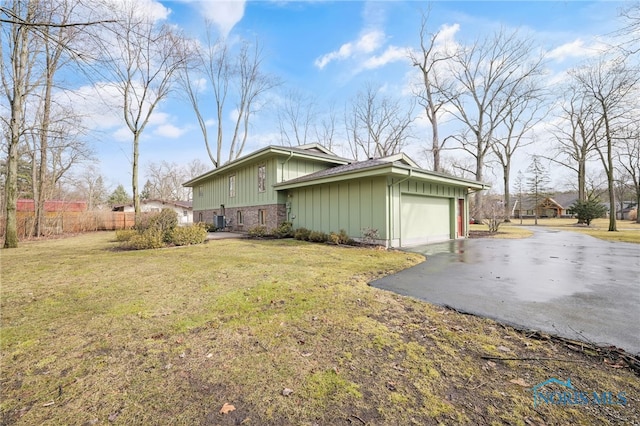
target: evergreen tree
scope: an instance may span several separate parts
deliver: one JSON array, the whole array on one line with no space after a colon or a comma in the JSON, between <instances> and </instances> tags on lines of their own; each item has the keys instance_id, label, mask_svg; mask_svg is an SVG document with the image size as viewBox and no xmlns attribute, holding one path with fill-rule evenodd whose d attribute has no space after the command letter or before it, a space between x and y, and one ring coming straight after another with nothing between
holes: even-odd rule
<instances>
[{"instance_id":1,"label":"evergreen tree","mask_svg":"<svg viewBox=\"0 0 640 426\"><path fill-rule=\"evenodd\" d=\"M131 198L121 183L112 193L108 198L107 202L110 205L126 204L131 202Z\"/></svg>"},{"instance_id":2,"label":"evergreen tree","mask_svg":"<svg viewBox=\"0 0 640 426\"><path fill-rule=\"evenodd\" d=\"M539 156L534 156L532 162L526 171L531 175L526 179L528 194L528 199L534 206L535 225L537 225L539 214L538 207L542 200L549 196L549 186L550 180L548 171L541 162Z\"/></svg>"}]
</instances>

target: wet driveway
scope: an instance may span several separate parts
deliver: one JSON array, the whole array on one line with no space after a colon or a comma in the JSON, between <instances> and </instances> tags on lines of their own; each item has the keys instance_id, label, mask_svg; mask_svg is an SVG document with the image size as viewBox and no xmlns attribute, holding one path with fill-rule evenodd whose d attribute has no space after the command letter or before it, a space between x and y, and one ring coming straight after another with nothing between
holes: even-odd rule
<instances>
[{"instance_id":1,"label":"wet driveway","mask_svg":"<svg viewBox=\"0 0 640 426\"><path fill-rule=\"evenodd\" d=\"M534 329L570 338L603 345L614 345L634 354L640 353L640 244L608 242L574 232L534 229L534 236L524 239L469 239L415 247L407 250L425 254L428 260L419 265L373 282L372 286L410 296L528 329Z\"/></svg>"}]
</instances>

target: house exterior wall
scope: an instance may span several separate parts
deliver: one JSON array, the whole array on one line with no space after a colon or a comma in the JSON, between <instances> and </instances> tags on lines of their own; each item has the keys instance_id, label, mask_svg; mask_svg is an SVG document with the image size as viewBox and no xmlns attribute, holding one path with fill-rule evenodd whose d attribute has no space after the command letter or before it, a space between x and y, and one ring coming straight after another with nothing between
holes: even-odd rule
<instances>
[{"instance_id":1,"label":"house exterior wall","mask_svg":"<svg viewBox=\"0 0 640 426\"><path fill-rule=\"evenodd\" d=\"M330 166L326 162L316 161L306 159L290 158L283 156L273 156L265 159L259 159L249 164L239 166L219 175L214 176L202 184L193 188L193 200L194 216L197 220L199 212L218 210L222 204L227 208L233 208L279 204L285 204L285 195L279 193L272 188L274 184L325 169ZM258 184L258 169L260 165L264 165L266 169L264 192L259 191ZM235 195L231 196L229 189L229 180L231 176L235 176Z\"/></svg>"},{"instance_id":2,"label":"house exterior wall","mask_svg":"<svg viewBox=\"0 0 640 426\"><path fill-rule=\"evenodd\" d=\"M370 229L377 230L378 239L377 243L392 247L401 247L402 194L422 195L446 199L449 204L449 236L452 240L458 236L456 230L459 205L458 200L464 200L464 209L462 213L463 233L460 237L464 238L467 234L468 210L466 187L462 187L380 176L333 183L329 183L288 190L288 217L295 229L303 227L311 230L325 232L338 232L343 228L350 237L359 240L363 238L363 230ZM430 217L425 217L423 221L429 221Z\"/></svg>"},{"instance_id":3,"label":"house exterior wall","mask_svg":"<svg viewBox=\"0 0 640 426\"><path fill-rule=\"evenodd\" d=\"M402 194L420 195L434 197L445 198L449 200L449 207L450 239L456 239L457 216L459 213L458 200L464 200L465 211L462 214L462 221L464 225L464 235L460 236L465 238L468 233L466 223L468 223L468 200L466 187L456 186L409 179L389 178L390 215L389 220L390 235L389 242L390 246L394 247L398 247L402 245L401 236L402 222L401 224L402 210ZM428 216L423 219L428 222Z\"/></svg>"},{"instance_id":4,"label":"house exterior wall","mask_svg":"<svg viewBox=\"0 0 640 426\"><path fill-rule=\"evenodd\" d=\"M274 184L326 169L331 165L317 160L295 158L282 155L275 155L264 159L257 159L249 164L239 166L219 175L213 177L202 184L193 188L193 222L213 223L215 215L224 215L229 225L228 229L236 231L245 231L260 224L258 218L260 210L264 210L266 215L265 225L270 231L286 220L286 210L287 194L273 189ZM265 167L265 176L264 191L260 191L258 178L260 165ZM235 185L234 195L230 194L229 178L234 175ZM242 211L243 219L243 224L238 224L237 211Z\"/></svg>"},{"instance_id":5,"label":"house exterior wall","mask_svg":"<svg viewBox=\"0 0 640 426\"><path fill-rule=\"evenodd\" d=\"M363 229L377 229L380 241L385 241L387 233L387 189L385 177L375 177L316 185L302 188L288 190L288 218L293 224L294 229L303 227L308 229L327 233L336 232L344 229L351 238L360 239L363 234Z\"/></svg>"}]
</instances>

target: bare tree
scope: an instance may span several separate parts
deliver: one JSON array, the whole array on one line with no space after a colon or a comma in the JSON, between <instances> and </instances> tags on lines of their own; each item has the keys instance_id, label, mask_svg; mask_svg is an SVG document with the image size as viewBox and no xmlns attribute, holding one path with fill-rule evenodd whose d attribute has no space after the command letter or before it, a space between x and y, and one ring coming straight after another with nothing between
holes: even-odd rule
<instances>
[{"instance_id":1,"label":"bare tree","mask_svg":"<svg viewBox=\"0 0 640 426\"><path fill-rule=\"evenodd\" d=\"M449 61L452 84L450 89L441 91L452 108L452 113L463 125L463 130L454 137L460 148L475 158L475 180L482 181L484 177L485 158L490 151L496 129L505 120L505 114L514 102L514 98L522 93L522 86L528 84L529 80L542 72L543 58L534 56L534 43L529 39L521 37L517 32L508 33L503 29L491 36L468 46L460 46ZM482 212L482 191L475 193L475 205L476 213Z\"/></svg>"},{"instance_id":2,"label":"bare tree","mask_svg":"<svg viewBox=\"0 0 640 426\"><path fill-rule=\"evenodd\" d=\"M596 62L576 70L572 74L585 96L593 102L595 126L593 127L598 129L595 146L607 176L610 208L608 231L617 231L615 208L615 184L614 145L616 138L624 128L626 121L630 119L627 115L630 109L629 103L640 80L640 75L637 71L630 68L622 61L618 59L608 59L602 58Z\"/></svg>"},{"instance_id":3,"label":"bare tree","mask_svg":"<svg viewBox=\"0 0 640 426\"><path fill-rule=\"evenodd\" d=\"M316 128L315 132L318 142L331 151L333 151L336 147L335 139L336 135L337 118L335 106L333 103L329 106L329 110L324 114L320 120L320 122Z\"/></svg>"},{"instance_id":4,"label":"bare tree","mask_svg":"<svg viewBox=\"0 0 640 426\"><path fill-rule=\"evenodd\" d=\"M138 184L139 152L140 138L156 108L170 93L175 74L185 61L185 43L169 24L161 24L139 4L134 2L125 2L116 4L113 11L118 18L113 35L101 38L100 49L106 76L112 82L122 99L121 110L124 121L132 136L132 187L134 208L137 217L140 211L140 201Z\"/></svg>"},{"instance_id":5,"label":"bare tree","mask_svg":"<svg viewBox=\"0 0 640 426\"><path fill-rule=\"evenodd\" d=\"M565 99L561 101L561 108L560 123L556 125L552 132L557 140L555 155L543 157L576 172L577 178L578 200L582 202L587 200L586 180L588 163L595 153L596 139L598 120L593 120L593 105L591 101L584 97L584 92L574 84L570 84L565 94Z\"/></svg>"},{"instance_id":6,"label":"bare tree","mask_svg":"<svg viewBox=\"0 0 640 426\"><path fill-rule=\"evenodd\" d=\"M398 153L412 136L412 124L415 119L413 112L413 104L406 106L398 99L382 95L380 86L367 83L351 102L351 107L345 111L345 123L350 150L356 160L360 154L364 154L365 158L378 158Z\"/></svg>"},{"instance_id":7,"label":"bare tree","mask_svg":"<svg viewBox=\"0 0 640 426\"><path fill-rule=\"evenodd\" d=\"M25 99L37 84L31 75L36 54L33 44L35 37L31 28L18 22L5 25L0 33L4 40L0 40L0 45L2 60L0 64L3 89L10 107L9 136L7 140L7 158L5 188L5 248L16 248L18 244L16 211L18 195L17 187L18 173L18 151L24 131L25 115ZM14 0L11 7L7 12L3 7L2 12L25 22L34 22L36 13L36 1L27 2ZM7 49L5 52L5 42Z\"/></svg>"},{"instance_id":8,"label":"bare tree","mask_svg":"<svg viewBox=\"0 0 640 426\"><path fill-rule=\"evenodd\" d=\"M619 165L623 172L622 175L627 175L629 184L632 189L635 196L636 209L640 212L640 126L636 121L627 129L623 138L617 151L617 157ZM640 223L640 214L636 218L636 223Z\"/></svg>"},{"instance_id":9,"label":"bare tree","mask_svg":"<svg viewBox=\"0 0 640 426\"><path fill-rule=\"evenodd\" d=\"M257 42L253 45L246 41L242 43L239 52L234 56L225 40L217 40L212 37L212 25L207 23L206 39L204 43L197 46L189 66L183 67L181 82L187 97L193 109L201 129L209 157L214 167L223 165L223 148L228 149L227 162L236 159L242 154L248 136L251 117L261 108L260 101L264 94L280 84L279 79L262 71L263 52ZM206 85L211 85L213 92L213 105L217 123L216 148L214 156L209 139L206 100L203 95ZM225 141L225 118L229 112L229 96L234 103L235 121L231 138Z\"/></svg>"},{"instance_id":10,"label":"bare tree","mask_svg":"<svg viewBox=\"0 0 640 426\"><path fill-rule=\"evenodd\" d=\"M624 50L626 54L637 54L640 50L640 2L635 2L622 10L620 14L623 20L623 26L618 30L617 34L622 37L622 39L620 47Z\"/></svg>"},{"instance_id":11,"label":"bare tree","mask_svg":"<svg viewBox=\"0 0 640 426\"><path fill-rule=\"evenodd\" d=\"M310 96L305 94L298 90L290 90L285 93L282 103L279 107L277 112L279 129L282 140L290 146L301 145L308 143L308 139L315 128L315 121L317 116L315 100Z\"/></svg>"},{"instance_id":12,"label":"bare tree","mask_svg":"<svg viewBox=\"0 0 640 426\"><path fill-rule=\"evenodd\" d=\"M429 33L427 28L429 12L423 12L422 16L419 36L420 40L420 52L410 51L409 56L413 66L420 70L422 83L419 89L413 91L419 103L424 109L432 129L430 149L433 162L433 171L442 172L440 157L447 138L440 141L439 132L439 116L441 110L447 102L446 97L442 96L441 91L451 91L450 83L445 78L441 69L446 61L452 58L439 44L441 32Z\"/></svg>"},{"instance_id":13,"label":"bare tree","mask_svg":"<svg viewBox=\"0 0 640 426\"><path fill-rule=\"evenodd\" d=\"M151 163L147 166L147 170L146 174L148 179L145 185L145 195L147 199L157 199L175 201L185 201L191 199L191 188L182 186L182 183L187 181L208 171L206 167L200 160L196 159L185 165L180 165L173 162L162 161L159 163Z\"/></svg>"},{"instance_id":14,"label":"bare tree","mask_svg":"<svg viewBox=\"0 0 640 426\"><path fill-rule=\"evenodd\" d=\"M495 129L493 139L490 146L493 153L499 162L503 177L504 205L504 215L506 223L510 221L511 206L510 187L510 175L513 156L517 150L534 142L533 128L544 119L545 115L541 110L544 101L541 88L537 81L532 79L528 82L523 82L511 98L507 100L503 120Z\"/></svg>"}]
</instances>

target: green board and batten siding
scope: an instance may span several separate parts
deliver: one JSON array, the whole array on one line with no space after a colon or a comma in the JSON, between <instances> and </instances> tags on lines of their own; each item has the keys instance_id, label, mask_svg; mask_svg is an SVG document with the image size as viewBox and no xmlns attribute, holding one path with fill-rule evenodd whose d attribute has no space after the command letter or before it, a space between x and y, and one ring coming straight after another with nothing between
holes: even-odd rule
<instances>
[{"instance_id":1,"label":"green board and batten siding","mask_svg":"<svg viewBox=\"0 0 640 426\"><path fill-rule=\"evenodd\" d=\"M281 204L286 203L286 195L273 190L273 185L284 180L288 180L321 170L331 166L325 163L309 160L293 158L289 159L285 156L273 156L262 160L258 159L254 162L234 168L204 181L199 185L195 185L193 193L193 201L194 211L202 210L219 209L222 203L226 207L246 207L258 205ZM258 168L261 164L266 166L266 183L264 192L258 191ZM229 197L229 179L231 175L235 176L235 197Z\"/></svg>"},{"instance_id":2,"label":"green board and batten siding","mask_svg":"<svg viewBox=\"0 0 640 426\"><path fill-rule=\"evenodd\" d=\"M287 190L290 196L288 200L290 204L289 217L295 228L303 227L312 230L326 232L339 232L342 228L352 237L359 238L364 228L376 229L380 239L386 239L386 207L387 181L385 177L374 177L324 184L314 185Z\"/></svg>"},{"instance_id":3,"label":"green board and batten siding","mask_svg":"<svg viewBox=\"0 0 640 426\"><path fill-rule=\"evenodd\" d=\"M300 188L289 189L289 218L296 228L302 227L328 233L344 229L352 238L362 238L364 229L376 229L380 240L394 247L448 240L456 237L458 199L466 199L466 188L463 187L381 176L307 186ZM467 212L462 212L462 218L467 216Z\"/></svg>"}]
</instances>

